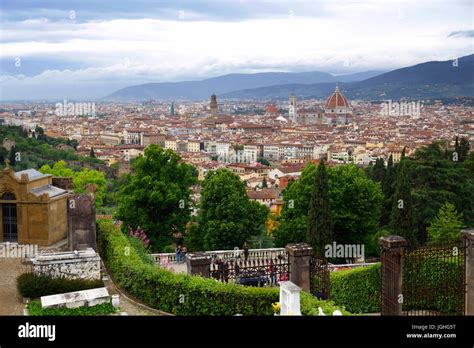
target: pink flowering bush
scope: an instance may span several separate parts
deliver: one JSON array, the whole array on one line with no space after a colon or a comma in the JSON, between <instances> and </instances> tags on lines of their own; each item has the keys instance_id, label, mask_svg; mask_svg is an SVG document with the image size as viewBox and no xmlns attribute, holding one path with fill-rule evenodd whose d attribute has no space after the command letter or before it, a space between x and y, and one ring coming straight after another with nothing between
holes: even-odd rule
<instances>
[{"instance_id":1,"label":"pink flowering bush","mask_svg":"<svg viewBox=\"0 0 474 348\"><path fill-rule=\"evenodd\" d=\"M147 236L144 230L143 230L138 226L134 232L130 225L128 225L128 229L129 231L130 237L140 240L145 248L148 248L150 244L150 241Z\"/></svg>"}]
</instances>

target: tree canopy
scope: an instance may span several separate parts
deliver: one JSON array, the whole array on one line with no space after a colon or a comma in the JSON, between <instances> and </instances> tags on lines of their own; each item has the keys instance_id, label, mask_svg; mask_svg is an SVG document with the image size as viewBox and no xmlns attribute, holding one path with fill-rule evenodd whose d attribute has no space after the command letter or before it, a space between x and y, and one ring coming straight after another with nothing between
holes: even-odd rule
<instances>
[{"instance_id":1,"label":"tree canopy","mask_svg":"<svg viewBox=\"0 0 474 348\"><path fill-rule=\"evenodd\" d=\"M317 170L315 183L314 184L309 207L309 214L307 238L308 242L313 248L315 255L323 258L324 254L325 246L332 243L332 227L330 203L328 178L325 165L322 159Z\"/></svg>"},{"instance_id":2,"label":"tree canopy","mask_svg":"<svg viewBox=\"0 0 474 348\"><path fill-rule=\"evenodd\" d=\"M181 162L180 157L171 150L165 150L154 143L145 148L144 156L137 157L132 165L134 174L129 174L125 185L121 187L116 213L116 218L124 221L124 225L129 225L133 228L139 226L147 232L153 250L160 251L166 246L173 242L173 233L184 233L186 225L190 218L192 203L190 197L190 186L197 182L190 165Z\"/></svg>"},{"instance_id":3,"label":"tree canopy","mask_svg":"<svg viewBox=\"0 0 474 348\"><path fill-rule=\"evenodd\" d=\"M75 171L67 166L67 163L63 161L58 161L52 168L48 165L43 165L39 170L41 173L48 174L59 177L71 177L73 182L74 192L81 193L90 192L94 194L96 208L99 208L102 204L106 189L106 179L103 172L95 170L90 170L89 168L85 168L80 171Z\"/></svg>"},{"instance_id":4,"label":"tree canopy","mask_svg":"<svg viewBox=\"0 0 474 348\"><path fill-rule=\"evenodd\" d=\"M197 221L191 228L185 240L193 250L200 250L232 249L236 247L242 247L243 243L250 240L252 236L259 236L264 229L269 212L267 207L257 202L250 201L246 193L245 187L238 176L226 169L208 172L202 184L201 199Z\"/></svg>"},{"instance_id":5,"label":"tree canopy","mask_svg":"<svg viewBox=\"0 0 474 348\"><path fill-rule=\"evenodd\" d=\"M380 185L367 177L364 171L353 164L338 166L334 168L328 168L329 188L329 194L331 210L331 219L333 223L333 238L337 243L350 244L363 243L367 235L375 233L379 222L382 202L383 198ZM310 162L304 169L300 179L288 185L283 192L283 197L286 203L283 209L279 228L274 232L276 245L281 246L291 242L301 242L307 240L308 219L309 205L316 174L316 166Z\"/></svg>"},{"instance_id":6,"label":"tree canopy","mask_svg":"<svg viewBox=\"0 0 474 348\"><path fill-rule=\"evenodd\" d=\"M440 209L437 215L430 225L427 230L429 236L428 243L433 244L447 242L447 243L452 242L459 240L461 228L463 228L463 223L462 214L458 213L454 205L448 202L447 201Z\"/></svg>"}]
</instances>

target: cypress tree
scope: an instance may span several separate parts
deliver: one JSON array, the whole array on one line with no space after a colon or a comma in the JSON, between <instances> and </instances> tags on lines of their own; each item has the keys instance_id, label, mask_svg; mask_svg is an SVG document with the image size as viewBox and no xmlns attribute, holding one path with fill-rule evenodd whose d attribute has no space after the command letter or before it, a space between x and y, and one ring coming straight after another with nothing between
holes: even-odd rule
<instances>
[{"instance_id":1,"label":"cypress tree","mask_svg":"<svg viewBox=\"0 0 474 348\"><path fill-rule=\"evenodd\" d=\"M404 158L405 160L406 154L406 146L404 146L402 151L401 154L400 160L401 162Z\"/></svg>"},{"instance_id":2,"label":"cypress tree","mask_svg":"<svg viewBox=\"0 0 474 348\"><path fill-rule=\"evenodd\" d=\"M9 158L9 165L12 167L14 167L16 163L16 147L14 146L12 146L10 151Z\"/></svg>"},{"instance_id":3,"label":"cypress tree","mask_svg":"<svg viewBox=\"0 0 474 348\"><path fill-rule=\"evenodd\" d=\"M386 170L383 159L382 158L378 158L375 163L375 165L373 169L373 174L372 179L375 181L383 183L385 178Z\"/></svg>"},{"instance_id":4,"label":"cypress tree","mask_svg":"<svg viewBox=\"0 0 474 348\"><path fill-rule=\"evenodd\" d=\"M415 228L414 225L411 190L406 161L402 161L399 166L399 170L395 187L395 191L393 198L391 217L391 226L395 234L405 237L410 242L408 243L416 244L416 240L414 232Z\"/></svg>"},{"instance_id":5,"label":"cypress tree","mask_svg":"<svg viewBox=\"0 0 474 348\"><path fill-rule=\"evenodd\" d=\"M93 147L91 147L90 152L90 157L96 158L94 157L96 157L95 154Z\"/></svg>"},{"instance_id":6,"label":"cypress tree","mask_svg":"<svg viewBox=\"0 0 474 348\"><path fill-rule=\"evenodd\" d=\"M325 246L332 243L332 226L330 205L329 196L329 182L324 160L321 161L317 171L309 206L307 238L307 242L313 247L314 253L317 257L323 258Z\"/></svg>"},{"instance_id":7,"label":"cypress tree","mask_svg":"<svg viewBox=\"0 0 474 348\"><path fill-rule=\"evenodd\" d=\"M381 226L385 226L388 225L392 208L392 204L394 189L396 178L396 168L395 168L392 155L390 155L387 164L384 180L382 186L382 191L384 195L385 201L381 216Z\"/></svg>"},{"instance_id":8,"label":"cypress tree","mask_svg":"<svg viewBox=\"0 0 474 348\"><path fill-rule=\"evenodd\" d=\"M458 158L460 162L462 162L467 158L469 153L470 147L469 141L464 137L462 137L458 146L458 149L456 150L458 153Z\"/></svg>"},{"instance_id":9,"label":"cypress tree","mask_svg":"<svg viewBox=\"0 0 474 348\"><path fill-rule=\"evenodd\" d=\"M268 187L266 179L266 177L263 177L262 184L261 188L262 187L263 188L267 188Z\"/></svg>"}]
</instances>

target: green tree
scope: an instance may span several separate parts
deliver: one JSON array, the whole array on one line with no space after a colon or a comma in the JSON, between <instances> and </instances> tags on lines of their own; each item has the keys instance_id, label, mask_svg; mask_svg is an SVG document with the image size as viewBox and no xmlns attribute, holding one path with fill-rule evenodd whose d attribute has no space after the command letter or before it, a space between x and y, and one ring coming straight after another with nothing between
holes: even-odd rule
<instances>
[{"instance_id":1,"label":"green tree","mask_svg":"<svg viewBox=\"0 0 474 348\"><path fill-rule=\"evenodd\" d=\"M190 218L191 201L190 196L190 186L196 183L196 179L192 174L191 166L181 162L181 158L171 150L166 150L155 144L151 144L145 149L144 156L138 156L132 164L134 174L127 177L128 183L121 187L116 217L124 222L124 226L130 225L134 228L139 226L146 231L151 241L152 250L161 251L166 245L170 245L173 240L173 233L185 231L185 227Z\"/></svg>"},{"instance_id":2,"label":"green tree","mask_svg":"<svg viewBox=\"0 0 474 348\"><path fill-rule=\"evenodd\" d=\"M469 151L470 149L470 145L468 140L464 137L463 136L459 142L459 140L457 136L456 138L455 144L455 148L454 150L458 155L458 160L459 162L463 162L468 156Z\"/></svg>"},{"instance_id":3,"label":"green tree","mask_svg":"<svg viewBox=\"0 0 474 348\"><path fill-rule=\"evenodd\" d=\"M381 158L377 158L376 163L375 161L375 166L373 167L372 180L383 183L385 178L386 170L384 162L385 161Z\"/></svg>"},{"instance_id":4,"label":"green tree","mask_svg":"<svg viewBox=\"0 0 474 348\"><path fill-rule=\"evenodd\" d=\"M0 146L0 165L3 166L4 164L4 162L8 155L9 155L7 150L3 147Z\"/></svg>"},{"instance_id":5,"label":"green tree","mask_svg":"<svg viewBox=\"0 0 474 348\"><path fill-rule=\"evenodd\" d=\"M384 200L380 224L382 226L387 226L390 221L390 217L392 209L393 194L394 194L396 178L397 174L397 169L395 168L392 155L390 155L388 160L387 165L385 176L382 185L382 191L384 196Z\"/></svg>"},{"instance_id":6,"label":"green tree","mask_svg":"<svg viewBox=\"0 0 474 348\"><path fill-rule=\"evenodd\" d=\"M266 188L268 187L266 179L266 177L263 177L262 183L261 186L262 188Z\"/></svg>"},{"instance_id":7,"label":"green tree","mask_svg":"<svg viewBox=\"0 0 474 348\"><path fill-rule=\"evenodd\" d=\"M208 172L202 184L200 206L197 222L190 231L186 241L194 249L206 250L229 249L240 247L253 236L259 235L264 227L270 210L260 203L249 200L245 187L237 175L225 169Z\"/></svg>"},{"instance_id":8,"label":"green tree","mask_svg":"<svg viewBox=\"0 0 474 348\"><path fill-rule=\"evenodd\" d=\"M283 191L282 194L285 204L282 211L278 228L273 233L276 247L284 247L287 243L301 242L306 241L307 236L309 204L316 175L317 168L313 163L309 163L304 169L299 179L296 181L291 180Z\"/></svg>"},{"instance_id":9,"label":"green tree","mask_svg":"<svg viewBox=\"0 0 474 348\"><path fill-rule=\"evenodd\" d=\"M427 228L445 202L450 202L456 206L459 212L463 214L464 221L467 227L474 227L474 165L470 165L471 158L474 159L474 156L468 155L464 162L454 161L451 155L445 159L441 142L436 142L427 146L417 149L412 157L407 157L405 161L408 166L411 185L412 189L414 217L418 235L421 242L425 242L427 238Z\"/></svg>"},{"instance_id":10,"label":"green tree","mask_svg":"<svg viewBox=\"0 0 474 348\"><path fill-rule=\"evenodd\" d=\"M14 167L16 163L16 153L17 151L15 146L12 146L10 150L9 159L9 165L12 167Z\"/></svg>"},{"instance_id":11,"label":"green tree","mask_svg":"<svg viewBox=\"0 0 474 348\"><path fill-rule=\"evenodd\" d=\"M364 171L353 164L349 164L327 169L329 181L329 192L331 212L331 219L333 223L333 239L339 243L355 244L364 242L367 235L375 233L379 222L383 198L380 185L367 177ZM316 176L316 166L310 162L303 171L300 179L288 185L283 192L283 198L285 203L278 228L274 232L276 246L283 246L289 243L306 241L307 237L309 206Z\"/></svg>"},{"instance_id":12,"label":"green tree","mask_svg":"<svg viewBox=\"0 0 474 348\"><path fill-rule=\"evenodd\" d=\"M257 159L257 162L263 165L267 166L271 166L270 162L265 158L261 157Z\"/></svg>"},{"instance_id":13,"label":"green tree","mask_svg":"<svg viewBox=\"0 0 474 348\"><path fill-rule=\"evenodd\" d=\"M373 181L365 175L364 171L353 164L333 167L328 171L329 177L329 181L333 227L333 240L340 244L362 244L367 236L377 232L379 224L383 197L380 185L381 184Z\"/></svg>"},{"instance_id":14,"label":"green tree","mask_svg":"<svg viewBox=\"0 0 474 348\"><path fill-rule=\"evenodd\" d=\"M77 193L81 193L90 192L94 194L96 208L98 208L102 205L104 196L106 191L106 179L103 172L95 170L90 170L89 168L85 168L79 171L75 171L67 166L66 161L58 161L51 167L48 165L44 165L38 170L44 174L50 174L57 177L71 177L73 182L74 192Z\"/></svg>"},{"instance_id":15,"label":"green tree","mask_svg":"<svg viewBox=\"0 0 474 348\"><path fill-rule=\"evenodd\" d=\"M458 213L454 205L448 202L447 201L440 209L437 216L431 223L427 230L429 237L428 241L430 244L434 244L442 242L453 242L459 240L460 236L460 232L463 227L463 222L462 213Z\"/></svg>"},{"instance_id":16,"label":"green tree","mask_svg":"<svg viewBox=\"0 0 474 348\"><path fill-rule=\"evenodd\" d=\"M89 156L93 158L97 157L95 155L94 149L92 146L90 150L90 155Z\"/></svg>"},{"instance_id":17,"label":"green tree","mask_svg":"<svg viewBox=\"0 0 474 348\"><path fill-rule=\"evenodd\" d=\"M400 165L395 188L395 192L393 198L391 220L391 227L396 234L406 238L411 243L416 244L416 240L414 230L412 199L410 182L409 181L407 165L406 165L404 160Z\"/></svg>"},{"instance_id":18,"label":"green tree","mask_svg":"<svg viewBox=\"0 0 474 348\"><path fill-rule=\"evenodd\" d=\"M95 170L91 170L86 167L81 171L76 173L73 178L74 190L75 192L80 193L90 192L94 194L95 201L96 207L100 207L102 204L106 189L106 179L104 173L100 171Z\"/></svg>"},{"instance_id":19,"label":"green tree","mask_svg":"<svg viewBox=\"0 0 474 348\"><path fill-rule=\"evenodd\" d=\"M330 203L328 178L325 165L322 159L318 168L310 202L308 224L307 241L313 248L315 255L322 258L324 255L325 246L332 243L332 227Z\"/></svg>"}]
</instances>

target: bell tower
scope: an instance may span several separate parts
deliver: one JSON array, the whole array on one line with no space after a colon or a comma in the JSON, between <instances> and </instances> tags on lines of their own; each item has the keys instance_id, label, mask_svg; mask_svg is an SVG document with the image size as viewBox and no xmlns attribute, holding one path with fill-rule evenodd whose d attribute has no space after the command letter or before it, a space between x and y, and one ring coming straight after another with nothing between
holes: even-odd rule
<instances>
[{"instance_id":1,"label":"bell tower","mask_svg":"<svg viewBox=\"0 0 474 348\"><path fill-rule=\"evenodd\" d=\"M211 97L210 106L211 112L210 119L214 121L216 120L217 116L217 98L215 94L214 93Z\"/></svg>"},{"instance_id":2,"label":"bell tower","mask_svg":"<svg viewBox=\"0 0 474 348\"><path fill-rule=\"evenodd\" d=\"M291 95L290 97L289 112L289 120L293 122L293 123L297 123L298 119L297 110L297 99L295 95Z\"/></svg>"}]
</instances>

